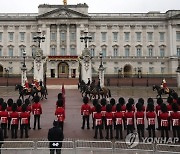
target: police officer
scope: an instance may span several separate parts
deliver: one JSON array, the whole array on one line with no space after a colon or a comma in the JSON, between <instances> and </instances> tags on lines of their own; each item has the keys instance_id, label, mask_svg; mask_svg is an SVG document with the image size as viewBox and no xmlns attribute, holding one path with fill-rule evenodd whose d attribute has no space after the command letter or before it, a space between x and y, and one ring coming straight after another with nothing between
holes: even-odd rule
<instances>
[{"instance_id":1,"label":"police officer","mask_svg":"<svg viewBox=\"0 0 180 154\"><path fill-rule=\"evenodd\" d=\"M54 154L54 153L56 149L56 154L61 154L62 140L63 142L64 137L63 130L62 132L61 128L58 127L58 121L54 121L53 124L53 128L49 129L48 134L48 139L50 142L49 141L50 154Z\"/></svg>"}]
</instances>

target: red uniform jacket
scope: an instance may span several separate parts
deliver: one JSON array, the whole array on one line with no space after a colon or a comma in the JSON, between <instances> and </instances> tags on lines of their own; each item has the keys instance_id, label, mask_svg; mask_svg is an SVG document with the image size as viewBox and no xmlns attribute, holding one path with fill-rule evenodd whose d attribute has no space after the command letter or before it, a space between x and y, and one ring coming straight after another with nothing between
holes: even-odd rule
<instances>
[{"instance_id":1,"label":"red uniform jacket","mask_svg":"<svg viewBox=\"0 0 180 154\"><path fill-rule=\"evenodd\" d=\"M57 116L58 120L58 121L63 122L65 118L65 114L64 109L63 107L58 107L57 109L56 107L55 115Z\"/></svg>"},{"instance_id":2,"label":"red uniform jacket","mask_svg":"<svg viewBox=\"0 0 180 154\"><path fill-rule=\"evenodd\" d=\"M91 108L92 118L94 118L94 114L96 113L96 107L94 106Z\"/></svg>"},{"instance_id":3,"label":"red uniform jacket","mask_svg":"<svg viewBox=\"0 0 180 154\"><path fill-rule=\"evenodd\" d=\"M125 116L127 124L128 125L133 125L134 123L134 112L132 111L128 112L125 112Z\"/></svg>"},{"instance_id":4,"label":"red uniform jacket","mask_svg":"<svg viewBox=\"0 0 180 154\"><path fill-rule=\"evenodd\" d=\"M38 115L42 114L42 108L40 103L38 102L39 103L34 103L32 106L32 111L34 115Z\"/></svg>"},{"instance_id":5,"label":"red uniform jacket","mask_svg":"<svg viewBox=\"0 0 180 154\"><path fill-rule=\"evenodd\" d=\"M106 112L105 116L106 118L106 122L107 126L110 125L112 125L113 113L111 112Z\"/></svg>"},{"instance_id":6,"label":"red uniform jacket","mask_svg":"<svg viewBox=\"0 0 180 154\"><path fill-rule=\"evenodd\" d=\"M86 104L83 104L81 107L81 115L85 116L89 116L91 113L91 109L90 105Z\"/></svg>"},{"instance_id":7,"label":"red uniform jacket","mask_svg":"<svg viewBox=\"0 0 180 154\"><path fill-rule=\"evenodd\" d=\"M18 112L15 111L15 112L10 113L11 123L11 125L18 125L19 116Z\"/></svg>"},{"instance_id":8,"label":"red uniform jacket","mask_svg":"<svg viewBox=\"0 0 180 154\"><path fill-rule=\"evenodd\" d=\"M156 113L154 112L148 112L147 111L146 116L148 123L148 125L155 125L155 123Z\"/></svg>"},{"instance_id":9,"label":"red uniform jacket","mask_svg":"<svg viewBox=\"0 0 180 154\"><path fill-rule=\"evenodd\" d=\"M102 118L103 117L105 117L106 111L106 106L102 106L101 109Z\"/></svg>"},{"instance_id":10,"label":"red uniform jacket","mask_svg":"<svg viewBox=\"0 0 180 154\"><path fill-rule=\"evenodd\" d=\"M121 125L123 121L122 119L124 116L125 115L121 112L116 112L114 115L116 123L116 125Z\"/></svg>"},{"instance_id":11,"label":"red uniform jacket","mask_svg":"<svg viewBox=\"0 0 180 154\"><path fill-rule=\"evenodd\" d=\"M1 111L0 114L1 123L6 123L7 125L8 112L6 111Z\"/></svg>"},{"instance_id":12,"label":"red uniform jacket","mask_svg":"<svg viewBox=\"0 0 180 154\"><path fill-rule=\"evenodd\" d=\"M29 123L28 118L30 117L30 113L28 112L21 112L20 116L21 120L21 124L28 124Z\"/></svg>"},{"instance_id":13,"label":"red uniform jacket","mask_svg":"<svg viewBox=\"0 0 180 154\"><path fill-rule=\"evenodd\" d=\"M95 122L95 126L98 126L102 124L102 114L100 113L95 113L94 116Z\"/></svg>"},{"instance_id":14,"label":"red uniform jacket","mask_svg":"<svg viewBox=\"0 0 180 154\"><path fill-rule=\"evenodd\" d=\"M27 112L31 113L32 109L31 105L28 105L26 109Z\"/></svg>"},{"instance_id":15,"label":"red uniform jacket","mask_svg":"<svg viewBox=\"0 0 180 154\"><path fill-rule=\"evenodd\" d=\"M159 117L161 109L160 105L157 105L155 108L155 109L157 116L158 117Z\"/></svg>"},{"instance_id":16,"label":"red uniform jacket","mask_svg":"<svg viewBox=\"0 0 180 154\"><path fill-rule=\"evenodd\" d=\"M168 127L169 123L168 122L169 116L168 112L162 113L164 112L160 113L159 117L161 121L161 126Z\"/></svg>"},{"instance_id":17,"label":"red uniform jacket","mask_svg":"<svg viewBox=\"0 0 180 154\"><path fill-rule=\"evenodd\" d=\"M137 125L142 124L144 124L144 112L142 110L141 112L137 111L135 114L136 120Z\"/></svg>"},{"instance_id":18,"label":"red uniform jacket","mask_svg":"<svg viewBox=\"0 0 180 154\"><path fill-rule=\"evenodd\" d=\"M171 115L171 117L170 117L172 121L172 126L180 126L180 113L178 112L172 112Z\"/></svg>"}]
</instances>

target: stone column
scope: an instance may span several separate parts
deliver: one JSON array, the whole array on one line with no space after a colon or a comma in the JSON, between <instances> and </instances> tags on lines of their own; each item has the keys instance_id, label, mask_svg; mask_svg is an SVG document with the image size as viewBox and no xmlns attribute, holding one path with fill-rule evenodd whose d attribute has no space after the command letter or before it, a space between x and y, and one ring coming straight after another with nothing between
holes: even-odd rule
<instances>
[{"instance_id":1,"label":"stone column","mask_svg":"<svg viewBox=\"0 0 180 154\"><path fill-rule=\"evenodd\" d=\"M180 88L180 72L177 72L177 87Z\"/></svg>"},{"instance_id":2,"label":"stone column","mask_svg":"<svg viewBox=\"0 0 180 154\"><path fill-rule=\"evenodd\" d=\"M67 25L67 35L66 39L67 43L66 42L67 48L67 53L66 51L67 55L70 55L70 33L69 32L70 28L68 27L71 25Z\"/></svg>"},{"instance_id":3,"label":"stone column","mask_svg":"<svg viewBox=\"0 0 180 154\"><path fill-rule=\"evenodd\" d=\"M59 26L61 25L57 25L57 55L60 55L60 29Z\"/></svg>"},{"instance_id":4,"label":"stone column","mask_svg":"<svg viewBox=\"0 0 180 154\"><path fill-rule=\"evenodd\" d=\"M101 87L104 87L104 67L102 66L100 66L98 70L99 70L99 74L100 84Z\"/></svg>"},{"instance_id":5,"label":"stone column","mask_svg":"<svg viewBox=\"0 0 180 154\"><path fill-rule=\"evenodd\" d=\"M21 70L21 84L23 87L27 78L26 74L27 72L27 68L26 67L22 67Z\"/></svg>"}]
</instances>

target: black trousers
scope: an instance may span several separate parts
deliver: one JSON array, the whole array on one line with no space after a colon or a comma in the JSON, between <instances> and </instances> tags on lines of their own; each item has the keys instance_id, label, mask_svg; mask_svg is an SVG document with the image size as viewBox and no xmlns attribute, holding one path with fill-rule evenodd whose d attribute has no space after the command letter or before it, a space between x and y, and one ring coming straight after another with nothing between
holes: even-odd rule
<instances>
[{"instance_id":1,"label":"black trousers","mask_svg":"<svg viewBox=\"0 0 180 154\"><path fill-rule=\"evenodd\" d=\"M116 125L116 139L120 139L118 138L123 139L122 130L122 124L118 124L120 125Z\"/></svg>"},{"instance_id":2,"label":"black trousers","mask_svg":"<svg viewBox=\"0 0 180 154\"><path fill-rule=\"evenodd\" d=\"M180 141L180 130L179 131L180 127L178 126L172 126L173 134L174 139L176 137L178 137Z\"/></svg>"},{"instance_id":3,"label":"black trousers","mask_svg":"<svg viewBox=\"0 0 180 154\"><path fill-rule=\"evenodd\" d=\"M17 136L18 124L12 124L11 127L11 137L13 138L17 138Z\"/></svg>"},{"instance_id":4,"label":"black trousers","mask_svg":"<svg viewBox=\"0 0 180 154\"><path fill-rule=\"evenodd\" d=\"M104 117L102 117L102 129L104 129L105 128L106 130L106 118Z\"/></svg>"},{"instance_id":5,"label":"black trousers","mask_svg":"<svg viewBox=\"0 0 180 154\"><path fill-rule=\"evenodd\" d=\"M56 154L61 154L61 149L50 149L50 154L55 154L55 150L56 152Z\"/></svg>"},{"instance_id":6,"label":"black trousers","mask_svg":"<svg viewBox=\"0 0 180 154\"><path fill-rule=\"evenodd\" d=\"M38 129L40 129L40 115L34 115L34 129L36 129L36 123L38 123Z\"/></svg>"},{"instance_id":7,"label":"black trousers","mask_svg":"<svg viewBox=\"0 0 180 154\"><path fill-rule=\"evenodd\" d=\"M127 135L131 133L133 133L134 127L134 125L127 125Z\"/></svg>"},{"instance_id":8,"label":"black trousers","mask_svg":"<svg viewBox=\"0 0 180 154\"><path fill-rule=\"evenodd\" d=\"M83 116L83 122L82 126L83 130L85 126L85 122L87 122L87 128L89 128L89 115L87 116Z\"/></svg>"},{"instance_id":9,"label":"black trousers","mask_svg":"<svg viewBox=\"0 0 180 154\"><path fill-rule=\"evenodd\" d=\"M168 126L167 127L163 126L161 126L161 137L164 138L165 137L164 132L166 135L166 139L170 138L169 137Z\"/></svg>"},{"instance_id":10,"label":"black trousers","mask_svg":"<svg viewBox=\"0 0 180 154\"><path fill-rule=\"evenodd\" d=\"M4 138L7 138L7 123L1 123L1 126L3 133Z\"/></svg>"},{"instance_id":11,"label":"black trousers","mask_svg":"<svg viewBox=\"0 0 180 154\"><path fill-rule=\"evenodd\" d=\"M27 124L21 124L20 129L21 131L21 135L20 135L22 139L23 135L24 130L25 132L25 137L28 138L28 131L29 125Z\"/></svg>"},{"instance_id":12,"label":"black trousers","mask_svg":"<svg viewBox=\"0 0 180 154\"><path fill-rule=\"evenodd\" d=\"M63 132L64 121L63 123L63 121L59 121L59 126Z\"/></svg>"},{"instance_id":13,"label":"black trousers","mask_svg":"<svg viewBox=\"0 0 180 154\"><path fill-rule=\"evenodd\" d=\"M153 137L153 139L156 135L155 134L155 125L148 125L148 131L149 137Z\"/></svg>"},{"instance_id":14,"label":"black trousers","mask_svg":"<svg viewBox=\"0 0 180 154\"><path fill-rule=\"evenodd\" d=\"M137 130L139 138L139 140L141 140L143 136L144 139L144 124L138 124L137 126Z\"/></svg>"},{"instance_id":15,"label":"black trousers","mask_svg":"<svg viewBox=\"0 0 180 154\"><path fill-rule=\"evenodd\" d=\"M106 128L106 139L109 139L109 134L110 132L110 137L112 140L113 136L112 125L107 125Z\"/></svg>"},{"instance_id":16,"label":"black trousers","mask_svg":"<svg viewBox=\"0 0 180 154\"><path fill-rule=\"evenodd\" d=\"M102 129L102 125L98 125L96 126L95 127L95 134L94 138L97 138L98 132L99 129L100 138L103 138Z\"/></svg>"}]
</instances>

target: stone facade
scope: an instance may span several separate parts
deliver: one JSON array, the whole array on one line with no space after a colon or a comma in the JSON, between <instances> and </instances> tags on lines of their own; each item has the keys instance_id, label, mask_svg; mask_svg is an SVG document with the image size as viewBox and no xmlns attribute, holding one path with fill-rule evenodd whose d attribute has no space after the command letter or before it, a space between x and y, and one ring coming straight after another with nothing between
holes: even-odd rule
<instances>
[{"instance_id":1,"label":"stone facade","mask_svg":"<svg viewBox=\"0 0 180 154\"><path fill-rule=\"evenodd\" d=\"M99 53L103 52L103 65L105 69L105 75L114 75L124 77L134 76L139 74L144 76L149 75L175 75L178 63L178 56L180 56L180 10L170 10L164 13L157 12L139 13L88 13L88 4L66 5L39 5L39 12L34 14L16 13L0 13L0 75L5 74L5 68L9 68L9 74L21 74L21 68L23 61L22 53L24 49L27 53L26 64L28 69L27 71L27 75L33 74L33 60L32 56L36 49L37 43L33 41L33 37L38 30L46 37L45 42L40 43L43 51L43 55L46 56L47 77L74 77L79 78L79 56L81 55L84 48L84 43L81 43L80 38L84 31L88 31L91 35L93 39L88 45L92 57L92 71L93 75L98 75L98 70L100 63Z\"/></svg>"}]
</instances>

